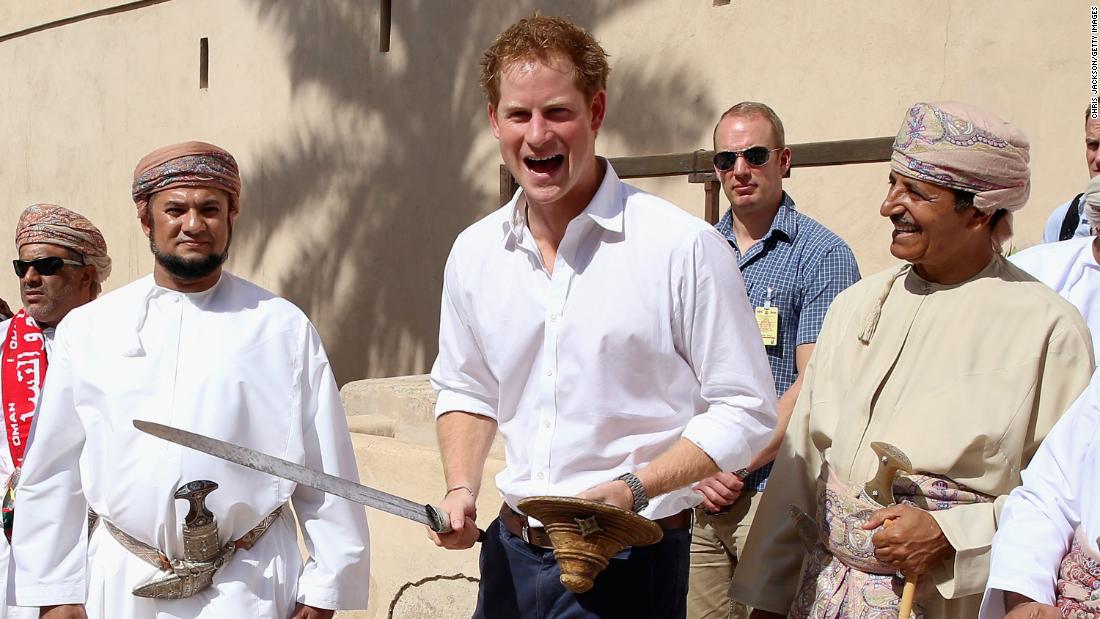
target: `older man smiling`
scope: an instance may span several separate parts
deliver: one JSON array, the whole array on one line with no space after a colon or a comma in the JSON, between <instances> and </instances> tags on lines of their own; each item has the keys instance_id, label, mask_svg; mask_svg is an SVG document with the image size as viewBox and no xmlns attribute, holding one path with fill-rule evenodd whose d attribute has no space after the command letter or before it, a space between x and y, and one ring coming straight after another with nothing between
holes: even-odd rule
<instances>
[{"instance_id":1,"label":"older man smiling","mask_svg":"<svg viewBox=\"0 0 1100 619\"><path fill-rule=\"evenodd\" d=\"M973 106L956 103L917 104L909 110L895 141L888 190L879 212L893 224L890 252L906 264L868 278L840 294L829 309L773 474L784 481L766 491L741 559L756 569L737 572L731 595L755 608L754 616L877 618L898 612L903 581L916 581L917 614L946 619L976 616L988 571L989 546L996 527L995 504L1020 483L1020 475L1045 435L1087 383L1093 364L1089 333L1075 308L1000 256L999 246L1011 233L1011 214L1025 204L1029 190L1028 141L1015 127ZM883 508L864 491L864 483L876 476L880 463L871 443L890 442L910 459L912 472L895 478L892 490L897 503ZM791 505L817 521L820 534L795 525L787 515Z\"/></svg>"}]
</instances>

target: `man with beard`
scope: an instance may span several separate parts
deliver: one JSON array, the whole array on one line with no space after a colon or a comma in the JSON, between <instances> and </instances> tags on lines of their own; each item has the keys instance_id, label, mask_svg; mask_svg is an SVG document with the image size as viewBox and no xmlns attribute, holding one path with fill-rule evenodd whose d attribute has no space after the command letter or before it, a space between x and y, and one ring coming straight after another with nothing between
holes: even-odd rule
<instances>
[{"instance_id":1,"label":"man with beard","mask_svg":"<svg viewBox=\"0 0 1100 619\"><path fill-rule=\"evenodd\" d=\"M1012 213L1025 206L1029 190L1028 141L1018 129L983 110L959 102L919 103L909 109L894 142L888 191L879 212L893 224L890 252L904 263L855 284L837 296L828 311L772 475L783 481L765 492L741 559L754 568L736 572L730 595L754 608L753 617L774 616L863 619L898 615L903 582L916 580L916 616L955 619L976 617L984 588L999 505L1016 485L1043 438L1087 383L1093 367L1091 339L1079 313L1068 302L1002 257L1000 247L1011 234ZM893 444L912 464L893 481L893 501L864 489L881 465L875 442Z\"/></svg>"},{"instance_id":2,"label":"man with beard","mask_svg":"<svg viewBox=\"0 0 1100 619\"><path fill-rule=\"evenodd\" d=\"M26 453L41 389L47 372L57 326L73 308L89 303L99 294L101 284L111 273L111 263L104 238L97 228L83 216L57 205L38 204L27 207L18 220L15 238L19 258L13 262L20 284L20 294L24 308L13 318L0 322L0 333L4 339L0 360L0 382L7 449L0 448L0 473L7 481L1 521L5 535L0 540L0 592L6 592L15 496L14 491ZM0 605L0 618L38 618L38 609ZM32 522L38 520L32 512L24 512ZM0 600L7 600L7 594L2 593Z\"/></svg>"},{"instance_id":3,"label":"man with beard","mask_svg":"<svg viewBox=\"0 0 1100 619\"><path fill-rule=\"evenodd\" d=\"M235 158L219 147L197 141L159 148L142 159L134 173L133 199L156 260L153 273L71 314L58 334L33 449L19 485L20 509L50 518L19 518L14 537L16 603L43 607L43 617L266 617L312 619L332 617L334 609L366 608L369 572L367 523L361 506L150 437L131 427L133 418L159 422L247 446L347 479L357 480L357 469L337 388L318 334L303 313L290 303L222 269L240 204L240 178ZM176 492L209 491L212 481L219 487L205 498L216 521L216 531L203 530ZM215 557L197 562L188 552L200 530L214 537ZM303 567L288 503L292 504L311 556ZM89 506L100 520L85 552L84 523ZM212 574L212 584L205 586L186 571Z\"/></svg>"}]
</instances>

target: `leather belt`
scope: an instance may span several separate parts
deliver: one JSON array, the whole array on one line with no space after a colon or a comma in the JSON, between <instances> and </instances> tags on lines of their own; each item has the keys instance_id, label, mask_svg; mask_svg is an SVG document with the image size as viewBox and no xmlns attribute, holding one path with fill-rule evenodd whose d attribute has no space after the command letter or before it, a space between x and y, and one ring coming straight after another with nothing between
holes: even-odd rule
<instances>
[{"instance_id":1,"label":"leather belt","mask_svg":"<svg viewBox=\"0 0 1100 619\"><path fill-rule=\"evenodd\" d=\"M529 544L545 548L552 548L552 544L548 535L543 527L535 527L529 526L527 517L515 511L505 501L501 507L499 514L499 520L506 530ZM692 525L693 510L689 508L677 513L653 521L664 530L679 530L690 529Z\"/></svg>"}]
</instances>

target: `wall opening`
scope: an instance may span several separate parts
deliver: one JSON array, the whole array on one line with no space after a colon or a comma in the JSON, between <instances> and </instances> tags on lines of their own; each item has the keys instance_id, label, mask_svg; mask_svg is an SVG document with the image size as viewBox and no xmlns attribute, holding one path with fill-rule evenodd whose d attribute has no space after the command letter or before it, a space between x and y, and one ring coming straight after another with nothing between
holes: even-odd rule
<instances>
[{"instance_id":1,"label":"wall opening","mask_svg":"<svg viewBox=\"0 0 1100 619\"><path fill-rule=\"evenodd\" d=\"M208 89L209 61L209 45L207 37L200 38L199 63L199 89Z\"/></svg>"}]
</instances>

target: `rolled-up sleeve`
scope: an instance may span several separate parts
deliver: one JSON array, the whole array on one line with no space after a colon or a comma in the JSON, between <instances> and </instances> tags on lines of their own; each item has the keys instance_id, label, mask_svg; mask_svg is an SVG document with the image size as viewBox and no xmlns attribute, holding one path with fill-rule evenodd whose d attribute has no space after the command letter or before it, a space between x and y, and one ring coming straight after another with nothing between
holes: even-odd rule
<instances>
[{"instance_id":1,"label":"rolled-up sleeve","mask_svg":"<svg viewBox=\"0 0 1100 619\"><path fill-rule=\"evenodd\" d=\"M775 389L764 348L732 249L716 231L705 230L695 237L684 257L680 289L682 312L680 334L689 362L700 382L700 396L707 404L706 410L689 421L682 435L703 450L724 471L734 471L748 466L754 455L766 446L777 423Z\"/></svg>"},{"instance_id":2,"label":"rolled-up sleeve","mask_svg":"<svg viewBox=\"0 0 1100 619\"><path fill-rule=\"evenodd\" d=\"M463 296L465 294L461 280L461 269L456 251L452 250L445 267L440 319L439 352L430 375L430 381L437 394L435 412L436 418L450 411L462 411L496 419L498 396L498 382L486 362L476 335L472 329Z\"/></svg>"}]
</instances>

